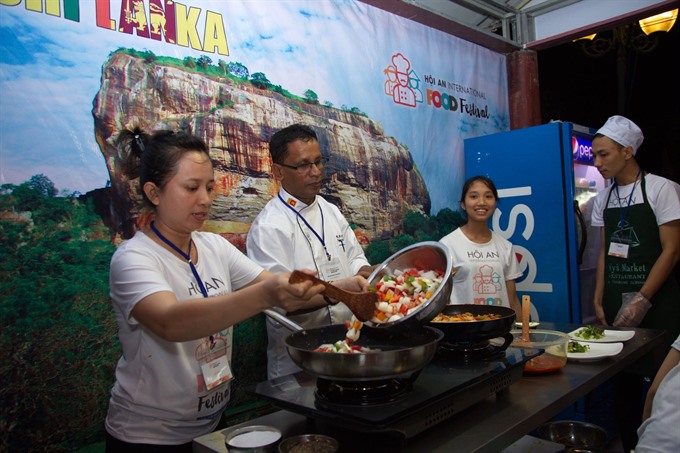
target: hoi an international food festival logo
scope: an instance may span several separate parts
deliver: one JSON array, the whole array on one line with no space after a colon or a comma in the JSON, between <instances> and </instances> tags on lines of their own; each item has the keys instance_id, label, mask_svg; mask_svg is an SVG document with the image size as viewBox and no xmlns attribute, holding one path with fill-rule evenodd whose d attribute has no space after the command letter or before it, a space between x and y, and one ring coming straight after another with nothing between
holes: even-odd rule
<instances>
[{"instance_id":1,"label":"hoi an international food festival logo","mask_svg":"<svg viewBox=\"0 0 680 453\"><path fill-rule=\"evenodd\" d=\"M486 100L486 94L472 87L468 87L427 74L421 79L411 65L410 61L401 53L397 53L391 56L391 63L382 71L385 76L384 89L385 95L390 96L395 104L408 107L415 108L420 104L450 112L456 112L478 118L489 119L489 110L487 104L482 105L478 103ZM471 97L476 99L472 102Z\"/></svg>"}]
</instances>

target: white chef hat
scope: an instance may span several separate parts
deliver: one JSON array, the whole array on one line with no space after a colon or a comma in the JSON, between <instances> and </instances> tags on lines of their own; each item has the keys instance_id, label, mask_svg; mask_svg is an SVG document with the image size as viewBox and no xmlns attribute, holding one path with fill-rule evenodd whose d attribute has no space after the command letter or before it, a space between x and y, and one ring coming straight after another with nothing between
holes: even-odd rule
<instances>
[{"instance_id":1,"label":"white chef hat","mask_svg":"<svg viewBox=\"0 0 680 453\"><path fill-rule=\"evenodd\" d=\"M631 146L633 150L633 154L634 156L642 143L644 138L641 129L634 123L630 120L620 115L616 115L610 117L604 125L595 133L604 135L625 147Z\"/></svg>"}]
</instances>

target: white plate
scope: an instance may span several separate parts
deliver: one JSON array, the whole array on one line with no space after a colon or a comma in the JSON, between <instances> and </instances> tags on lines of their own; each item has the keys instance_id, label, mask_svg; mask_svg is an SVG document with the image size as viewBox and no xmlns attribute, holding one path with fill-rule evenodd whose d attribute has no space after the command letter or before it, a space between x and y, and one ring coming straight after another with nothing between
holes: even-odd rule
<instances>
[{"instance_id":1,"label":"white plate","mask_svg":"<svg viewBox=\"0 0 680 453\"><path fill-rule=\"evenodd\" d=\"M588 343L579 341L580 344L587 344L589 347L588 351L581 353L566 353L569 360L584 362L596 361L604 359L604 358L616 355L621 352L624 344L619 342L613 343Z\"/></svg>"},{"instance_id":2,"label":"white plate","mask_svg":"<svg viewBox=\"0 0 680 453\"><path fill-rule=\"evenodd\" d=\"M596 343L601 343L624 342L630 339L635 335L635 331L629 330L604 330L604 337L599 339L586 339L576 336L576 333L580 331L583 328L579 328L569 333L570 337L574 340L579 342Z\"/></svg>"},{"instance_id":3,"label":"white plate","mask_svg":"<svg viewBox=\"0 0 680 453\"><path fill-rule=\"evenodd\" d=\"M529 324L529 328L534 328L538 327L540 323L538 322L531 322L530 320ZM518 328L522 328L522 322L515 322L515 326Z\"/></svg>"}]
</instances>

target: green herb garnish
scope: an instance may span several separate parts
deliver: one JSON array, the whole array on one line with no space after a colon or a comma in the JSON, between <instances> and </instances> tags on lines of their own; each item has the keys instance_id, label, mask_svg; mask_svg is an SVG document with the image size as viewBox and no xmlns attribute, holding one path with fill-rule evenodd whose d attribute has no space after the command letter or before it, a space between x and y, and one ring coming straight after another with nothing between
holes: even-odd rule
<instances>
[{"instance_id":1,"label":"green herb garnish","mask_svg":"<svg viewBox=\"0 0 680 453\"><path fill-rule=\"evenodd\" d=\"M600 328L590 325L580 329L575 335L580 338L587 340L594 339L600 339L604 337L604 330Z\"/></svg>"},{"instance_id":2,"label":"green herb garnish","mask_svg":"<svg viewBox=\"0 0 680 453\"><path fill-rule=\"evenodd\" d=\"M575 341L569 341L568 346L568 353L583 353L587 352L590 348L590 346L588 345L583 345Z\"/></svg>"}]
</instances>

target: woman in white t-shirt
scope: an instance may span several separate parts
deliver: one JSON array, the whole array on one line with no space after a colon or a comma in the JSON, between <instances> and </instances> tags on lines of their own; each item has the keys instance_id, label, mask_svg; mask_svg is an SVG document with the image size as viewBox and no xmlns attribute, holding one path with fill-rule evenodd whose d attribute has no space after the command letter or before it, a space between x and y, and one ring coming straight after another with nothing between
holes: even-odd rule
<instances>
[{"instance_id":1,"label":"woman in white t-shirt","mask_svg":"<svg viewBox=\"0 0 680 453\"><path fill-rule=\"evenodd\" d=\"M474 304L507 306L520 313L520 306L514 281L522 275L511 243L496 233L489 229L488 222L496 208L499 195L493 181L484 176L475 176L465 182L462 192L461 206L467 217L467 223L441 239L440 242L447 246L454 266L460 267L454 278L453 289L451 295L451 304Z\"/></svg>"},{"instance_id":2,"label":"woman in white t-shirt","mask_svg":"<svg viewBox=\"0 0 680 453\"><path fill-rule=\"evenodd\" d=\"M214 430L230 398L232 337L231 326L269 308L279 307L288 312L315 308L325 304L322 285L288 284L289 273L274 275L253 262L226 240L217 234L198 231L208 217L214 188L213 166L206 143L191 134L160 131L150 135L136 129L121 131L118 141L126 166L126 175L131 179L139 178L139 187L145 207L154 220L118 247L111 260L110 273L110 292L117 321L123 354L116 367L116 378L105 423L107 452L191 452L191 440ZM363 277L355 276L333 281L351 291L368 290L368 283Z\"/></svg>"}]
</instances>

